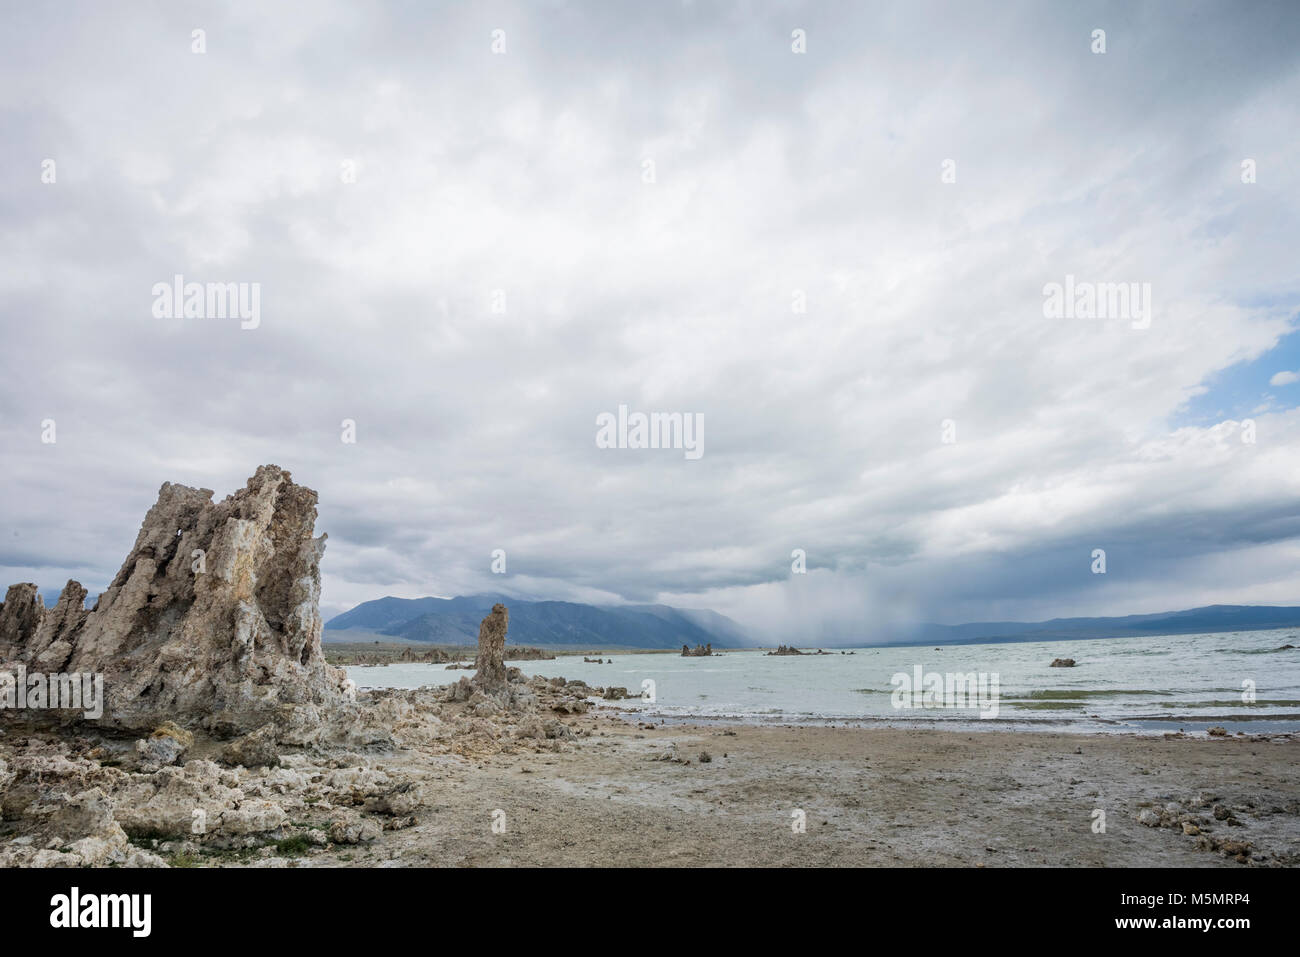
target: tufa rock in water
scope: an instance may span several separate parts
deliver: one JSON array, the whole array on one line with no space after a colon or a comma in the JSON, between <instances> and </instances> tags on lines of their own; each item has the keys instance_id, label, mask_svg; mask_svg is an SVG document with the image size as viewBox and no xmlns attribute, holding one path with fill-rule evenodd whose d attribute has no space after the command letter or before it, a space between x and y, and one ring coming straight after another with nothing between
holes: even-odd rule
<instances>
[{"instance_id":1,"label":"tufa rock in water","mask_svg":"<svg viewBox=\"0 0 1300 957\"><path fill-rule=\"evenodd\" d=\"M1050 663L1049 667L1076 667L1076 661L1071 658L1056 658Z\"/></svg>"},{"instance_id":2,"label":"tufa rock in water","mask_svg":"<svg viewBox=\"0 0 1300 957\"><path fill-rule=\"evenodd\" d=\"M7 667L22 663L31 671L103 674L104 685L103 727L152 731L166 720L223 734L251 731L273 720L298 732L318 726L328 711L355 699L355 690L342 670L327 665L321 652L320 571L325 536L313 537L317 494L292 482L289 473L272 464L259 467L244 488L215 505L210 490L164 483L121 569L90 612L83 608L85 588L70 580L53 610L44 609L32 584L12 585L0 610L0 659Z\"/></svg>"},{"instance_id":3,"label":"tufa rock in water","mask_svg":"<svg viewBox=\"0 0 1300 957\"><path fill-rule=\"evenodd\" d=\"M478 652L475 662L476 674L472 682L478 687L489 689L504 687L508 680L507 671L504 662L504 648L509 617L507 608L502 603L496 603L489 614L481 622L478 641Z\"/></svg>"}]
</instances>

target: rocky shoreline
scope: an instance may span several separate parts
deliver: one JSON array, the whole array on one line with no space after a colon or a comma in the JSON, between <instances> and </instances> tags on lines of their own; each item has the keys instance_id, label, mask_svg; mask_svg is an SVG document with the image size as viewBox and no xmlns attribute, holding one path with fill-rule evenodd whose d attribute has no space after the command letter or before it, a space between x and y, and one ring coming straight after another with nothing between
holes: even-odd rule
<instances>
[{"instance_id":1,"label":"rocky shoreline","mask_svg":"<svg viewBox=\"0 0 1300 957\"><path fill-rule=\"evenodd\" d=\"M54 609L46 609L32 583L11 586L0 609L0 673L24 679L13 705L0 710L0 866L158 866L235 856L254 850L359 844L414 823L437 773L409 761L389 762L401 754L474 756L563 750L586 732L573 721L588 710L591 697L625 697L626 689L592 688L579 681L526 677L503 661L508 612L498 604L481 626L476 675L443 688L359 693L344 672L323 658L318 600L325 536L313 537L317 497L276 466L262 466L243 489L214 506L211 491L164 484L122 568L91 611L83 608L85 588L69 581ZM95 704L60 696L90 675L103 691ZM48 689L51 697L27 699L28 681Z\"/></svg>"},{"instance_id":2,"label":"rocky shoreline","mask_svg":"<svg viewBox=\"0 0 1300 957\"><path fill-rule=\"evenodd\" d=\"M478 760L491 755L559 752L575 746L589 731L574 720L589 710L589 697L607 692L560 678L523 680L510 668L504 685L490 693L466 678L446 688L371 692L358 696L357 705L373 714L370 731L336 738L332 745L287 746L266 730L227 740L169 725L142 739L89 732L64 733L6 723L0 742L0 866L161 866L188 858L215 863L237 859L241 852L269 847L367 844L385 831L413 826L441 777L431 759L445 755Z\"/></svg>"},{"instance_id":3,"label":"rocky shoreline","mask_svg":"<svg viewBox=\"0 0 1300 957\"><path fill-rule=\"evenodd\" d=\"M588 865L628 860L647 865L1151 865L1296 866L1300 860L1300 770L1294 737L1138 738L864 728L662 726L601 707L627 697L627 689L524 674L504 660L509 610L499 603L481 623L473 674L444 687L360 692L322 653L318 597L324 536L314 537L316 495L275 466L264 466L235 494L213 505L210 491L165 484L119 574L91 611L83 608L85 589L70 581L55 608L46 609L30 582L9 587L0 615L0 750L0 866L171 866Z\"/></svg>"},{"instance_id":4,"label":"rocky shoreline","mask_svg":"<svg viewBox=\"0 0 1300 957\"><path fill-rule=\"evenodd\" d=\"M325 658L332 666L352 666L381 667L391 664L418 663L447 664L456 668L472 669L474 665L465 660L473 658L476 652L460 646L434 648L422 650L409 646L385 646L374 650L350 646L345 650L325 644L324 649ZM506 648L506 661L554 660L556 656L542 649L528 646L515 646Z\"/></svg>"}]
</instances>

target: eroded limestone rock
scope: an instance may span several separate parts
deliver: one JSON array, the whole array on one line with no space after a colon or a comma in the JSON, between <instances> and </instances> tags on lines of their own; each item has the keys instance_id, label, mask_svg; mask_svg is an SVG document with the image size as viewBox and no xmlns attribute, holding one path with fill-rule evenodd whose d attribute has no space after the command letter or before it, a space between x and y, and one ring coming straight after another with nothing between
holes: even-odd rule
<instances>
[{"instance_id":1,"label":"eroded limestone rock","mask_svg":"<svg viewBox=\"0 0 1300 957\"><path fill-rule=\"evenodd\" d=\"M224 762L251 767L274 767L280 763L274 725L269 723L259 729L232 741L223 749L221 757Z\"/></svg>"},{"instance_id":2,"label":"eroded limestone rock","mask_svg":"<svg viewBox=\"0 0 1300 957\"><path fill-rule=\"evenodd\" d=\"M136 750L145 766L156 770L160 766L174 764L182 754L194 744L193 734L169 721L158 728L146 739L136 742Z\"/></svg>"},{"instance_id":3,"label":"eroded limestone rock","mask_svg":"<svg viewBox=\"0 0 1300 957\"><path fill-rule=\"evenodd\" d=\"M325 537L313 538L316 496L275 466L263 466L237 494L213 505L210 491L165 484L122 568L92 610L85 609L85 588L69 581L55 608L45 609L32 583L12 586L0 608L0 671L23 665L30 671L100 674L104 682L103 721L66 713L47 723L27 708L0 715L0 810L7 836L0 844L0 866L105 866L224 865L228 850L257 852L231 861L282 866L278 845L320 852L330 844L371 843L420 821L440 773L432 768L384 766L372 755L412 749L475 759L504 752L564 750L579 746L577 721L596 691L576 679L529 677L503 661L509 611L499 603L482 622L476 676L442 688L377 689L358 696L342 670L326 665L320 648L319 565Z\"/></svg>"},{"instance_id":4,"label":"eroded limestone rock","mask_svg":"<svg viewBox=\"0 0 1300 957\"><path fill-rule=\"evenodd\" d=\"M165 721L225 734L251 731L274 719L292 726L295 709L306 709L308 726L318 726L330 710L347 704L356 694L343 671L326 664L320 647L319 566L326 536L313 537L317 496L275 465L260 466L244 488L215 505L210 491L165 482L118 574L91 611L84 610L85 588L69 581L55 609L43 608L31 583L12 586L0 611L0 657L42 672L78 672L104 675L104 727L151 730Z\"/></svg>"},{"instance_id":5,"label":"eroded limestone rock","mask_svg":"<svg viewBox=\"0 0 1300 957\"><path fill-rule=\"evenodd\" d=\"M477 686L485 688L499 688L507 682L507 673L504 661L504 649L509 617L507 607L500 603L496 603L489 614L481 622L478 641L478 652L475 663L476 673L473 681Z\"/></svg>"}]
</instances>

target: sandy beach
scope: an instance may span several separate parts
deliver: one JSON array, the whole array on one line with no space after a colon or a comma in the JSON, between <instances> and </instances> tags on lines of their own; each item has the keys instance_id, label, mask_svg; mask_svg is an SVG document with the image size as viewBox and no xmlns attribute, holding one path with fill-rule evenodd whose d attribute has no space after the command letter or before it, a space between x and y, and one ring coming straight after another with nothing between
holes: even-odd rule
<instances>
[{"instance_id":1,"label":"sandy beach","mask_svg":"<svg viewBox=\"0 0 1300 957\"><path fill-rule=\"evenodd\" d=\"M1292 866L1300 861L1300 743L1292 738L1166 738L813 727L637 727L595 712L577 719L580 745L555 754L498 754L478 760L407 753L383 765L431 762L437 782L416 826L388 832L366 848L319 853L295 863L365 866L988 866L1243 866L1209 844L1215 839L1250 842L1249 866ZM1182 826L1145 826L1137 818L1145 810L1160 811L1172 803L1199 821L1200 835L1185 834ZM1094 833L1094 809L1105 810L1105 833ZM804 833L792 829L796 808L807 813ZM493 811L504 811L504 833L492 832ZM1214 805L1223 808L1237 825L1215 820Z\"/></svg>"}]
</instances>

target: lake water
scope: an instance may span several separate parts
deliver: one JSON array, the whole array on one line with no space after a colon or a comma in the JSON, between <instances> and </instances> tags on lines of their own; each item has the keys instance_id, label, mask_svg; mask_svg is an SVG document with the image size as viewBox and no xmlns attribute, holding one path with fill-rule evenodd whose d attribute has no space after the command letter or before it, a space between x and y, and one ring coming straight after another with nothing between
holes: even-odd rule
<instances>
[{"instance_id":1,"label":"lake water","mask_svg":"<svg viewBox=\"0 0 1300 957\"><path fill-rule=\"evenodd\" d=\"M580 656L561 655L554 660L512 662L527 674L581 679L594 686L625 686L632 695L653 688L653 701L634 699L616 705L663 721L723 721L753 723L877 723L979 728L1141 732L1202 731L1217 724L1232 732L1300 731L1300 649L1277 650L1285 644L1300 645L1297 628L1271 631L950 646L856 648L853 654L779 657L741 649L710 658L683 658L676 654L612 654L612 664L585 663ZM958 682L942 707L895 707L899 703L925 704L928 699L896 695L895 674L915 675L918 665L923 674L984 674L986 697L962 699ZM410 688L451 683L469 672L431 663L347 668L359 687ZM1048 664L1056 657L1076 659L1076 668L1051 668ZM989 707L996 686L996 708Z\"/></svg>"}]
</instances>

